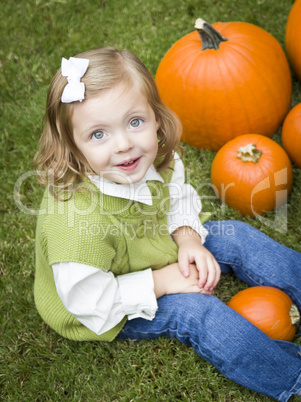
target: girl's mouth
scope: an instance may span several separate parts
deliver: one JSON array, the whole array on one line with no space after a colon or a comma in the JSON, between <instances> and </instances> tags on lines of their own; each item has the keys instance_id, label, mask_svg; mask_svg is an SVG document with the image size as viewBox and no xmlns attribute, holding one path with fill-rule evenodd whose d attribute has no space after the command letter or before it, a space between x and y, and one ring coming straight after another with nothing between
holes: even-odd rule
<instances>
[{"instance_id":1,"label":"girl's mouth","mask_svg":"<svg viewBox=\"0 0 301 402\"><path fill-rule=\"evenodd\" d=\"M134 170L138 165L140 161L141 157L135 159L133 159L118 165L117 166L123 170L128 171Z\"/></svg>"}]
</instances>

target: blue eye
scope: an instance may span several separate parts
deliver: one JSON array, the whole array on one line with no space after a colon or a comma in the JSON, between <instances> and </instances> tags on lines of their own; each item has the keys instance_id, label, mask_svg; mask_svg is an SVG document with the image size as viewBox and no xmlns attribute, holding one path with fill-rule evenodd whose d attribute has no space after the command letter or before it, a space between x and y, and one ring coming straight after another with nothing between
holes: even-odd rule
<instances>
[{"instance_id":1,"label":"blue eye","mask_svg":"<svg viewBox=\"0 0 301 402\"><path fill-rule=\"evenodd\" d=\"M93 133L91 138L94 139L99 140L103 139L106 134L101 130L97 131L96 131Z\"/></svg>"},{"instance_id":2,"label":"blue eye","mask_svg":"<svg viewBox=\"0 0 301 402\"><path fill-rule=\"evenodd\" d=\"M142 120L137 118L136 118L132 120L131 119L130 125L131 127L136 128L140 126L142 124Z\"/></svg>"}]
</instances>

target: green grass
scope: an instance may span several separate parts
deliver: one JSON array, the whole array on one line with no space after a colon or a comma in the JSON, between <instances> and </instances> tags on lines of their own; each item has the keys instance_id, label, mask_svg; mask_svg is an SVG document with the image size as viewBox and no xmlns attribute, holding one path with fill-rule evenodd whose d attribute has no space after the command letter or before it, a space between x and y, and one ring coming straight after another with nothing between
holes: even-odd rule
<instances>
[{"instance_id":1,"label":"green grass","mask_svg":"<svg viewBox=\"0 0 301 402\"><path fill-rule=\"evenodd\" d=\"M186 0L97 0L14 0L1 2L0 97L0 165L1 183L0 204L2 225L0 234L1 246L0 263L1 285L0 398L9 401L51 401L61 400L84 401L176 400L195 401L266 401L270 399L254 393L226 379L213 367L177 341L168 339L141 342L87 343L72 342L61 338L42 322L35 308L33 296L35 216L21 212L12 195L18 176L33 169L32 162L41 130L47 90L50 81L60 64L61 56L68 57L90 48L107 45L130 49L137 53L153 74L166 51L178 39L193 29L194 19L202 17L210 22L240 20L257 24L274 35L284 48L285 23L293 1L256 0ZM301 170L294 169L294 187L289 199L286 231L282 233L269 228L265 223L248 218L243 218L236 212L220 204L210 189L210 167L215 154L208 151L199 151L187 146L184 159L192 184L205 183L203 198L204 211L211 211L214 219L241 219L258 228L283 244L301 251L300 233L301 217ZM29 208L37 209L43 190L32 180L28 180L21 186L21 202ZM223 278L217 294L225 302L245 285L229 274ZM300 101L300 85L293 74L293 105ZM276 217L271 212L266 218L272 222ZM274 138L280 141L280 131ZM299 337L294 341L301 344Z\"/></svg>"}]
</instances>

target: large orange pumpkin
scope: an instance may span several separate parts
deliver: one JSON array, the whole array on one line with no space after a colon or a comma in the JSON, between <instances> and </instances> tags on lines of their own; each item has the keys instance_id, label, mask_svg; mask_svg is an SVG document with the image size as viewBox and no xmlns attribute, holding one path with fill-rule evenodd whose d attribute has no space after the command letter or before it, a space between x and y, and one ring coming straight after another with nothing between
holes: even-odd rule
<instances>
[{"instance_id":1,"label":"large orange pumpkin","mask_svg":"<svg viewBox=\"0 0 301 402\"><path fill-rule=\"evenodd\" d=\"M155 77L162 100L179 116L183 126L183 141L198 148L203 148L216 151L228 141L239 135L254 132L270 137L277 131L289 109L292 91L292 84L289 66L284 53L280 45L272 35L255 25L243 22L216 23L211 26L202 19L196 31L192 32L177 41L165 55L160 63Z\"/></svg>"},{"instance_id":2,"label":"large orange pumpkin","mask_svg":"<svg viewBox=\"0 0 301 402\"><path fill-rule=\"evenodd\" d=\"M287 153L292 161L297 167L301 168L301 102L292 109L286 117L283 124L282 131L282 144Z\"/></svg>"},{"instance_id":3,"label":"large orange pumpkin","mask_svg":"<svg viewBox=\"0 0 301 402\"><path fill-rule=\"evenodd\" d=\"M296 332L296 326L300 319L300 315L296 307L288 295L282 291L273 287L262 286L252 287L239 292L232 298L227 305L235 310L273 339L292 341Z\"/></svg>"},{"instance_id":4,"label":"large orange pumpkin","mask_svg":"<svg viewBox=\"0 0 301 402\"><path fill-rule=\"evenodd\" d=\"M235 138L223 146L217 153L213 161L211 169L211 178L214 190L216 194L224 203L237 210L243 215L253 216L264 215L266 211L271 211L279 207L285 203L292 186L292 166L289 158L283 148L270 138L261 135L253 134L247 134Z\"/></svg>"},{"instance_id":5,"label":"large orange pumpkin","mask_svg":"<svg viewBox=\"0 0 301 402\"><path fill-rule=\"evenodd\" d=\"M298 78L301 82L301 44L300 40L301 34L301 0L296 0L292 7L288 17L286 28L286 33L285 40L286 50L290 63Z\"/></svg>"}]
</instances>

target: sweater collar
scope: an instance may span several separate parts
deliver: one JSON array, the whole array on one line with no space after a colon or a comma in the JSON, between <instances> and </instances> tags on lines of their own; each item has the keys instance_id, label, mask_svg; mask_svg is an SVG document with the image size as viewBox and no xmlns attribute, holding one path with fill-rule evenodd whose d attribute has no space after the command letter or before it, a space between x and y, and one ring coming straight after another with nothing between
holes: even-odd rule
<instances>
[{"instance_id":1,"label":"sweater collar","mask_svg":"<svg viewBox=\"0 0 301 402\"><path fill-rule=\"evenodd\" d=\"M128 184L118 184L98 175L90 175L88 176L92 183L98 187L98 188L103 194L115 197L122 198L139 202L143 203L147 205L152 205L152 194L147 185L147 181L151 180L155 181L159 181L163 183L164 181L153 165L152 164L141 181L136 183Z\"/></svg>"}]
</instances>

